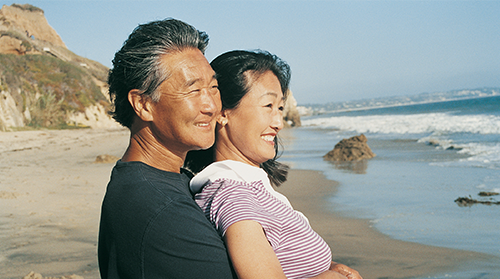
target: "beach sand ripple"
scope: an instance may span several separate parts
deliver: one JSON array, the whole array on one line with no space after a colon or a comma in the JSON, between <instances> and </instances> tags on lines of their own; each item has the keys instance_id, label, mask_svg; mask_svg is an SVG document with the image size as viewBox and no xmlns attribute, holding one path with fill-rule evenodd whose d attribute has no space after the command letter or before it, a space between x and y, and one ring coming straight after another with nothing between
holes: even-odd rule
<instances>
[{"instance_id":1,"label":"beach sand ripple","mask_svg":"<svg viewBox=\"0 0 500 279\"><path fill-rule=\"evenodd\" d=\"M0 133L0 278L20 279L34 271L45 276L58 278L72 274L89 279L99 279L97 260L97 237L101 203L114 161L122 155L128 144L129 132L125 130L86 130L4 132ZM464 261L482 258L482 254L427 246L392 239L375 231L367 220L350 219L339 216L332 204L327 202L326 198L335 194L337 183L325 179L321 173L314 171L292 170L288 182L278 189L288 196L295 208L306 214L315 230L323 237L332 248L334 260L351 266L361 272L365 279L376 278L408 278L452 269ZM107 163L95 163L97 156L105 154L112 159Z\"/></svg>"}]
</instances>

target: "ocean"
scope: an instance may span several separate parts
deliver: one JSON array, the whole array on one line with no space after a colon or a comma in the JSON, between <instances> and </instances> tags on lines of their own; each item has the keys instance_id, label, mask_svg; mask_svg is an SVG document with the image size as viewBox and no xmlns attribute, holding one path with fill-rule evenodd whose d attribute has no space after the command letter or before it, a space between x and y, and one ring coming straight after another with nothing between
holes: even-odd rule
<instances>
[{"instance_id":1,"label":"ocean","mask_svg":"<svg viewBox=\"0 0 500 279\"><path fill-rule=\"evenodd\" d=\"M301 117L302 127L283 130L281 140L284 150L279 159L298 169L322 170L327 178L340 182L339 192L328 198L342 214L351 217L369 219L374 228L393 238L429 245L481 252L491 255L491 262L473 263L456 270L429 278L500 278L500 204L473 204L465 207L454 201L461 196L481 201L500 202L500 195L480 196L480 192L500 193L500 89L465 90L420 95L302 106L301 109L310 115ZM367 137L369 146L377 156L371 159L358 162L337 163L324 161L322 157L339 141L362 133Z\"/></svg>"}]
</instances>

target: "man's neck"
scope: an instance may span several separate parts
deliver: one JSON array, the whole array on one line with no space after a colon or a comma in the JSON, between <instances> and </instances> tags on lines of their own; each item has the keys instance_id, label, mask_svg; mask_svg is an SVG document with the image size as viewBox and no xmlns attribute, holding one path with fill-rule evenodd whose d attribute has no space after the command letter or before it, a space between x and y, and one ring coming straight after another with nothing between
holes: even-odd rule
<instances>
[{"instance_id":1,"label":"man's neck","mask_svg":"<svg viewBox=\"0 0 500 279\"><path fill-rule=\"evenodd\" d=\"M142 162L150 166L166 171L177 173L179 173L184 161L186 154L176 154L169 150L156 139L150 132L148 128L143 128L136 132L132 131L129 145L125 153L122 158L122 161L126 162L133 161L137 161Z\"/></svg>"}]
</instances>

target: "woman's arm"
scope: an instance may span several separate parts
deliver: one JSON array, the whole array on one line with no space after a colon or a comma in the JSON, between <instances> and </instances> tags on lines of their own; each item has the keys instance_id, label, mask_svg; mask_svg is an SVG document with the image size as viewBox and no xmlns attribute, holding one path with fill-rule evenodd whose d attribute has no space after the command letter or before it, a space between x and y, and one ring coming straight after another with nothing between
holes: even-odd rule
<instances>
[{"instance_id":1,"label":"woman's arm","mask_svg":"<svg viewBox=\"0 0 500 279\"><path fill-rule=\"evenodd\" d=\"M234 268L239 278L242 279L280 278L284 279L286 278L279 261L274 251L268 241L265 235L262 227L258 222L250 220L244 220L232 224L226 231L224 238Z\"/></svg>"},{"instance_id":2,"label":"woman's arm","mask_svg":"<svg viewBox=\"0 0 500 279\"><path fill-rule=\"evenodd\" d=\"M362 278L359 273L355 270L345 265L337 263L332 261L330 268L328 271L324 272L317 276L308 279L328 279L337 278L358 279L362 279Z\"/></svg>"},{"instance_id":3,"label":"woman's arm","mask_svg":"<svg viewBox=\"0 0 500 279\"><path fill-rule=\"evenodd\" d=\"M332 261L330 268L331 271L335 271L345 276L349 279L362 279L362 278L358 271L355 270L343 264L340 264Z\"/></svg>"},{"instance_id":4,"label":"woman's arm","mask_svg":"<svg viewBox=\"0 0 500 279\"><path fill-rule=\"evenodd\" d=\"M256 279L267 278L272 279L276 278L285 279L285 275L282 270L281 265L274 251L268 241L262 227L258 222L250 220L244 220L232 224L226 231L224 238L233 266L237 274L239 279ZM332 262L330 269L313 278L318 279L339 279L352 278L361 279L361 277L347 277L341 274L349 274L353 271L357 274L357 272L344 265L339 264Z\"/></svg>"}]
</instances>

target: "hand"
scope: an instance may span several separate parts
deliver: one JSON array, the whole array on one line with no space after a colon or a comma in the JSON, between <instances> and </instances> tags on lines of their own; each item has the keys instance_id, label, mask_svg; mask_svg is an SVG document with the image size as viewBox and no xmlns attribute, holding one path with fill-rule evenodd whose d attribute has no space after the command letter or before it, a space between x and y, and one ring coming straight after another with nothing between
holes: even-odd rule
<instances>
[{"instance_id":1,"label":"hand","mask_svg":"<svg viewBox=\"0 0 500 279\"><path fill-rule=\"evenodd\" d=\"M349 279L362 279L362 278L358 271L355 270L345 265L334 262L332 262L330 268L330 270L335 271L345 276Z\"/></svg>"}]
</instances>

